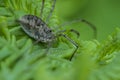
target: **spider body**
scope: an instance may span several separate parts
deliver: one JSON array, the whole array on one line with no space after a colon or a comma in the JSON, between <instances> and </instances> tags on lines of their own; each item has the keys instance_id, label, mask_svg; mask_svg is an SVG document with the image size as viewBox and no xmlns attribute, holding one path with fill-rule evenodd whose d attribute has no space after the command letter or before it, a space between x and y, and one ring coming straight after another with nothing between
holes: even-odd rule
<instances>
[{"instance_id":1,"label":"spider body","mask_svg":"<svg viewBox=\"0 0 120 80\"><path fill-rule=\"evenodd\" d=\"M52 41L56 38L55 37L52 31L42 19L34 15L26 15L22 17L17 21L21 24L22 29L31 37L38 41L45 43L47 43Z\"/></svg>"},{"instance_id":2,"label":"spider body","mask_svg":"<svg viewBox=\"0 0 120 80\"><path fill-rule=\"evenodd\" d=\"M42 15L44 7L45 0L42 0L42 6L40 12L40 18L34 15L25 15L23 16L19 19L16 21L19 22L21 25L21 27L25 32L27 34L31 37L35 39L36 41L36 43L41 42L49 44L47 46L47 48L44 55L42 56L45 56L47 54L49 49L53 43L55 39L61 36L65 38L72 44L76 47L75 49L69 58L70 62L71 61L75 54L78 49L78 44L75 42L65 34L63 33L67 31L67 30L62 30L57 32L57 34L54 34L52 30L53 29L50 29L47 25L48 22L51 16L55 6L56 0L53 0L53 4L49 14L47 17L46 21L45 23L42 19ZM95 38L96 36L96 27L89 22L83 19L78 19L80 20L74 21L69 23L69 22L62 25L63 26L68 25L66 24L70 24L76 22L83 22L89 25L94 31ZM69 29L71 30L68 30L69 31L74 33L78 35L79 37L79 32L73 29ZM59 25L58 29L60 27Z\"/></svg>"}]
</instances>

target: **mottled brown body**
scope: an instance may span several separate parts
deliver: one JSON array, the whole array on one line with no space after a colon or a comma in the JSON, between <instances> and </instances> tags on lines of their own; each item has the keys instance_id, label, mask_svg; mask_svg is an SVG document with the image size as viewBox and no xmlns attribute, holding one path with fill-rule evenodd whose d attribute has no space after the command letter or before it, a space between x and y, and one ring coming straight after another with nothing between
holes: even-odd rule
<instances>
[{"instance_id":1,"label":"mottled brown body","mask_svg":"<svg viewBox=\"0 0 120 80\"><path fill-rule=\"evenodd\" d=\"M24 31L31 37L38 41L45 43L47 43L52 41L56 38L55 37L52 31L43 20L34 15L26 15L22 17L17 21L23 26L21 26Z\"/></svg>"}]
</instances>

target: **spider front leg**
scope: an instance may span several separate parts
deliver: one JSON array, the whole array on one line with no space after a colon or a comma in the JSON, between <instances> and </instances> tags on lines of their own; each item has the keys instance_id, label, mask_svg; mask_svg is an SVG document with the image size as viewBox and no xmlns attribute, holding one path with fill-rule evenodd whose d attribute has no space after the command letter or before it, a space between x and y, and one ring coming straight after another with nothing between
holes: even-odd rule
<instances>
[{"instance_id":1,"label":"spider front leg","mask_svg":"<svg viewBox=\"0 0 120 80\"><path fill-rule=\"evenodd\" d=\"M59 36L63 36L65 38L69 41L76 47L74 51L70 57L69 60L71 61L79 47L77 43L75 42L65 34L61 33L63 34L59 34Z\"/></svg>"},{"instance_id":2,"label":"spider front leg","mask_svg":"<svg viewBox=\"0 0 120 80\"><path fill-rule=\"evenodd\" d=\"M83 22L88 25L89 25L89 27L93 30L94 34L94 38L97 39L97 30L96 26L95 26L90 22L84 19L76 19L78 20L69 21L71 22L66 22L63 24L57 27L56 30L60 28L61 27L75 23L79 22ZM75 32L76 32L76 31L75 30Z\"/></svg>"},{"instance_id":3,"label":"spider front leg","mask_svg":"<svg viewBox=\"0 0 120 80\"><path fill-rule=\"evenodd\" d=\"M77 35L77 39L80 35L80 34L77 30L71 29L69 30L61 30L57 32L58 34L63 33L68 31L69 32L75 33Z\"/></svg>"}]
</instances>

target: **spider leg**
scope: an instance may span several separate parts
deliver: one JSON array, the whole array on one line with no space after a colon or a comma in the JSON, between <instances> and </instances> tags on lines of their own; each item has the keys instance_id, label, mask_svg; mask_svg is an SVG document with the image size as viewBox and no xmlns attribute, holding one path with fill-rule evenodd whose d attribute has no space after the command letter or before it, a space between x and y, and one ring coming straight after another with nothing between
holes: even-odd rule
<instances>
[{"instance_id":1,"label":"spider leg","mask_svg":"<svg viewBox=\"0 0 120 80\"><path fill-rule=\"evenodd\" d=\"M70 22L67 22L57 27L57 29L60 29L58 27L62 27L68 25L79 22L83 22L87 24L88 26L89 24L89 26L94 32L94 37L96 40L97 36L97 31L96 26L95 26L91 23L88 21L84 19L76 19L78 20L74 20ZM74 31L73 30L73 32L74 32ZM75 30L75 32L76 32L76 31Z\"/></svg>"},{"instance_id":2,"label":"spider leg","mask_svg":"<svg viewBox=\"0 0 120 80\"><path fill-rule=\"evenodd\" d=\"M43 55L43 56L47 55L48 52L51 46L53 45L54 41L50 42L48 42L47 45L47 47ZM33 44L34 45L40 42L40 40L36 40Z\"/></svg>"},{"instance_id":3,"label":"spider leg","mask_svg":"<svg viewBox=\"0 0 120 80\"><path fill-rule=\"evenodd\" d=\"M41 59L46 57L49 51L49 50L53 43L52 42L48 42L47 45L47 47L41 56L38 57L38 59ZM34 45L40 42L40 40L38 40L34 42L33 45ZM31 47L32 47L32 46L31 45Z\"/></svg>"},{"instance_id":4,"label":"spider leg","mask_svg":"<svg viewBox=\"0 0 120 80\"><path fill-rule=\"evenodd\" d=\"M49 14L46 19L46 23L48 23L50 18L51 17L55 7L56 1L57 0L53 0L53 4Z\"/></svg>"},{"instance_id":5,"label":"spider leg","mask_svg":"<svg viewBox=\"0 0 120 80\"><path fill-rule=\"evenodd\" d=\"M58 34L63 33L68 31L71 32L75 33L77 35L77 39L80 35L80 34L77 30L71 29L69 30L61 30L57 32Z\"/></svg>"},{"instance_id":6,"label":"spider leg","mask_svg":"<svg viewBox=\"0 0 120 80\"><path fill-rule=\"evenodd\" d=\"M63 36L65 38L69 41L76 47L74 51L70 57L69 60L71 61L79 47L77 43L73 41L73 40L66 35L65 34L61 34L58 36Z\"/></svg>"},{"instance_id":7,"label":"spider leg","mask_svg":"<svg viewBox=\"0 0 120 80\"><path fill-rule=\"evenodd\" d=\"M36 40L33 44L34 45L40 42L40 40Z\"/></svg>"},{"instance_id":8,"label":"spider leg","mask_svg":"<svg viewBox=\"0 0 120 80\"><path fill-rule=\"evenodd\" d=\"M43 10L44 8L45 0L42 0L42 4L40 12L40 16L42 19Z\"/></svg>"},{"instance_id":9,"label":"spider leg","mask_svg":"<svg viewBox=\"0 0 120 80\"><path fill-rule=\"evenodd\" d=\"M96 40L97 36L97 31L96 26L95 26L91 23L88 21L84 19L81 19L81 22L83 22L87 24L93 29L94 33L94 37Z\"/></svg>"},{"instance_id":10,"label":"spider leg","mask_svg":"<svg viewBox=\"0 0 120 80\"><path fill-rule=\"evenodd\" d=\"M48 42L47 45L47 47L44 53L44 55L47 55L50 48L53 44L53 42Z\"/></svg>"},{"instance_id":11,"label":"spider leg","mask_svg":"<svg viewBox=\"0 0 120 80\"><path fill-rule=\"evenodd\" d=\"M77 39L80 35L80 34L77 30L71 29L70 28L70 32L72 32L76 34L77 35Z\"/></svg>"}]
</instances>

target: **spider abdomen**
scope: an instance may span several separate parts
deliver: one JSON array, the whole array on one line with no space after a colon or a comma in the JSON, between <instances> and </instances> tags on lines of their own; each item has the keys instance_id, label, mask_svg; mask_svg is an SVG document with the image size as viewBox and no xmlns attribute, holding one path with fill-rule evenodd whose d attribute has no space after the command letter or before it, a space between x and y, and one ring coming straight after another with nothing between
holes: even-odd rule
<instances>
[{"instance_id":1,"label":"spider abdomen","mask_svg":"<svg viewBox=\"0 0 120 80\"><path fill-rule=\"evenodd\" d=\"M26 32L24 33L26 33L31 37L38 41L46 43L49 42L53 41L54 37L54 35L52 31L46 24L44 21L36 16L32 15L26 15L22 17L17 21L21 24L22 29Z\"/></svg>"}]
</instances>

